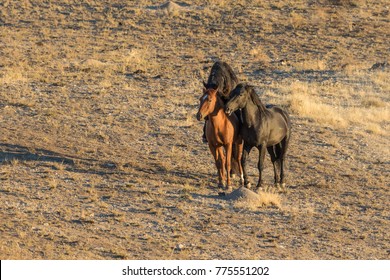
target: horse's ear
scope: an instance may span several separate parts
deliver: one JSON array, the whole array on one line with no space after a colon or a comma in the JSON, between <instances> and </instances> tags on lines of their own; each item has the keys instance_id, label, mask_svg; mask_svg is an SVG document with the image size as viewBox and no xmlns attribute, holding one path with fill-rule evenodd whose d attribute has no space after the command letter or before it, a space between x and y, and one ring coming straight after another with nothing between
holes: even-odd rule
<instances>
[{"instance_id":1,"label":"horse's ear","mask_svg":"<svg viewBox=\"0 0 390 280\"><path fill-rule=\"evenodd\" d=\"M202 80L204 92L207 88L207 84L203 81Z\"/></svg>"}]
</instances>

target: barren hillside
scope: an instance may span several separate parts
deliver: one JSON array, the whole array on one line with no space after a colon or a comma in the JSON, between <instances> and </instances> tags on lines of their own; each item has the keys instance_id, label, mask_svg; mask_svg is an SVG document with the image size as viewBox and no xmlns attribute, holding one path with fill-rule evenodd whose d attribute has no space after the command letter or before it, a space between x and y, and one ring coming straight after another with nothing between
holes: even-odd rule
<instances>
[{"instance_id":1,"label":"barren hillside","mask_svg":"<svg viewBox=\"0 0 390 280\"><path fill-rule=\"evenodd\" d=\"M390 252L389 174L390 28L389 4L386 0L256 1L143 1L5 0L0 5L0 259L388 259ZM195 119L202 90L202 79L206 81L211 67L217 59L230 63L240 80L254 85L263 102L282 105L290 114L293 122L293 134L287 157L287 192L261 193L262 201L227 199L217 195L217 175L212 156L201 139L203 124ZM257 180L257 152L250 153L249 172L252 183ZM271 161L266 157L265 182L272 186L273 177Z\"/></svg>"}]
</instances>

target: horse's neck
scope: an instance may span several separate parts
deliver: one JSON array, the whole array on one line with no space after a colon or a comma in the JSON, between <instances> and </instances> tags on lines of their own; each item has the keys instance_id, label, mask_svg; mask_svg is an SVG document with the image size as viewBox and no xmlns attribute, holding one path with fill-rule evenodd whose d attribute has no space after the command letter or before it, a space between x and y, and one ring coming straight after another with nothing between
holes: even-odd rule
<instances>
[{"instance_id":1,"label":"horse's neck","mask_svg":"<svg viewBox=\"0 0 390 280\"><path fill-rule=\"evenodd\" d=\"M221 118L222 119L224 119L227 117L224 111L224 105L222 100L218 97L218 99L215 106L214 111L209 115L210 119L214 124L215 127L218 123L220 123Z\"/></svg>"},{"instance_id":2,"label":"horse's neck","mask_svg":"<svg viewBox=\"0 0 390 280\"><path fill-rule=\"evenodd\" d=\"M258 122L261 118L261 111L256 104L255 104L251 101L249 101L244 108L243 112L244 114L244 122L247 126L249 128L254 126L254 124L258 123Z\"/></svg>"}]
</instances>

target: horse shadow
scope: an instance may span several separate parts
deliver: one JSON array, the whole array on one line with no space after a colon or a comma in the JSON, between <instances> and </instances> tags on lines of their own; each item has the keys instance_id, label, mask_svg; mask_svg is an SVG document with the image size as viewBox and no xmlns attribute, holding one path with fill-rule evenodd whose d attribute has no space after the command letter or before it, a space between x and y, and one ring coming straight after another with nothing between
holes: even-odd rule
<instances>
[{"instance_id":1,"label":"horse shadow","mask_svg":"<svg viewBox=\"0 0 390 280\"><path fill-rule=\"evenodd\" d=\"M111 168L112 164L105 162L101 162L95 159L91 158L86 158L74 156L71 156L52 151L45 149L34 149L19 145L15 144L4 143L0 143L0 165L9 163L15 160L28 162L29 161L39 162L53 164L57 163L58 164L64 164L68 166L67 169L74 172L83 173L95 174L102 175L108 174L112 172ZM56 167L52 166L53 170Z\"/></svg>"},{"instance_id":2,"label":"horse shadow","mask_svg":"<svg viewBox=\"0 0 390 280\"><path fill-rule=\"evenodd\" d=\"M4 143L0 143L0 163L8 162L13 160L32 161L39 161L50 162L63 163L71 165L74 165L74 159L65 156L48 150L42 149L35 149L33 150L23 146L11 144Z\"/></svg>"}]
</instances>

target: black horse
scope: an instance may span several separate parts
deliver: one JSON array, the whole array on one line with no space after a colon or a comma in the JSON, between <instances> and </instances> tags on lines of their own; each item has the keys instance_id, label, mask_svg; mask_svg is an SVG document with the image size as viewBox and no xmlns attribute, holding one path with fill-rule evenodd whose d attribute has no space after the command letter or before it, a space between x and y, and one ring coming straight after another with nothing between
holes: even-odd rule
<instances>
[{"instance_id":1,"label":"black horse","mask_svg":"<svg viewBox=\"0 0 390 280\"><path fill-rule=\"evenodd\" d=\"M262 172L265 154L265 150L267 149L274 167L274 179L275 187L280 187L285 188L284 167L284 160L290 138L291 130L291 123L288 114L281 108L277 106L272 106L269 108L263 105L252 86L241 83L237 85L230 95L230 100L226 105L226 113L230 115L238 109L242 109L243 118L243 122L240 133L244 141L244 149L242 159L242 164L244 176L244 185L250 188L246 168L246 160L252 148L256 146L259 150L259 159L258 163L259 175L258 183L256 188L257 192L261 188L262 180ZM280 176L278 173L277 169L280 169Z\"/></svg>"},{"instance_id":2,"label":"black horse","mask_svg":"<svg viewBox=\"0 0 390 280\"><path fill-rule=\"evenodd\" d=\"M203 90L203 94L208 90L212 89L217 91L217 93L221 98L225 105L229 99L230 92L233 90L238 83L238 79L233 70L226 62L216 61L212 67L209 75L207 83L203 82L204 87ZM206 121L203 130L203 142L207 142L205 134Z\"/></svg>"},{"instance_id":3,"label":"black horse","mask_svg":"<svg viewBox=\"0 0 390 280\"><path fill-rule=\"evenodd\" d=\"M238 79L233 70L227 63L220 61L216 61L212 67L210 73L207 83L203 82L205 90L210 89L215 89L219 95L225 103L228 101L230 93L235 87L239 83Z\"/></svg>"}]
</instances>

